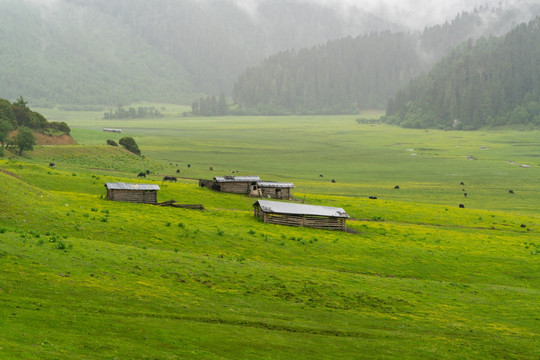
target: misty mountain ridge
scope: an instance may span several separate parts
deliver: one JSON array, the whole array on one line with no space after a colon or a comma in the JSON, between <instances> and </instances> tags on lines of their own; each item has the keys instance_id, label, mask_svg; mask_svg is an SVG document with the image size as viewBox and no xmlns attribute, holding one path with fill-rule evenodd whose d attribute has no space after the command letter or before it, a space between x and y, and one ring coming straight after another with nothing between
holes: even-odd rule
<instances>
[{"instance_id":1,"label":"misty mountain ridge","mask_svg":"<svg viewBox=\"0 0 540 360\"><path fill-rule=\"evenodd\" d=\"M474 130L483 127L492 127L512 125L540 126L540 44L540 16L529 23L520 25L504 36L497 38L483 38L476 41L470 40L455 50L427 73L411 81L409 85L398 91L388 103L386 121L406 127Z\"/></svg>"},{"instance_id":2,"label":"misty mountain ridge","mask_svg":"<svg viewBox=\"0 0 540 360\"><path fill-rule=\"evenodd\" d=\"M322 1L311 3L299 0L276 1L262 0L253 4L228 0L158 0L151 2L139 0L54 0L48 1L26 0L0 0L0 84L0 97L14 99L21 95L31 102L71 104L115 104L146 100L187 104L202 94L232 94L233 86L243 72L269 56L288 49L298 49L314 46L345 37L389 30L393 33L406 30L406 26L392 21L378 13L352 6L331 6ZM529 4L523 9L508 7L491 10L483 9L468 36L503 33L516 24L540 12L537 8ZM428 64L449 48L421 52L424 63ZM452 29L442 23L440 27L441 36Z\"/></svg>"}]
</instances>

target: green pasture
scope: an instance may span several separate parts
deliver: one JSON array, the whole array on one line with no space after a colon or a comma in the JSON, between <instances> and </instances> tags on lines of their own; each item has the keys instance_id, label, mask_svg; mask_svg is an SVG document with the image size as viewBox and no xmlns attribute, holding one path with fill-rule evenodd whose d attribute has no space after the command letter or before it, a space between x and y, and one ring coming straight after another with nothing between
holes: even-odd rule
<instances>
[{"instance_id":1,"label":"green pasture","mask_svg":"<svg viewBox=\"0 0 540 360\"><path fill-rule=\"evenodd\" d=\"M454 207L461 203L470 208L536 213L540 199L538 191L540 184L540 131L487 131L471 132L404 129L390 126L358 124L357 117L378 117L377 112L358 116L325 116L196 118L179 116L180 111L165 112L166 118L155 120L103 120L101 113L72 113L72 118L61 117L73 128L73 135L81 145L104 145L107 139L119 140L123 136L134 136L144 156L163 165L157 175L173 175L179 168L181 177L193 179L221 176L237 171L239 175L259 175L265 180L294 181L297 194L316 193L357 197L376 196L380 199L420 202ZM105 133L100 130L105 127L122 128L123 134ZM58 112L50 110L48 117L55 121ZM511 196L508 190L513 190L516 196ZM395 185L401 186L399 191L394 190Z\"/></svg>"},{"instance_id":2,"label":"green pasture","mask_svg":"<svg viewBox=\"0 0 540 360\"><path fill-rule=\"evenodd\" d=\"M171 110L163 121L103 121L98 113L64 113L52 109L47 119L67 122L80 146L41 146L21 157L9 155L0 162L0 359L539 359L540 353L540 241L538 132L450 132L407 130L380 125L359 125L355 117L185 118ZM311 204L343 207L353 218L347 222L353 233L267 225L252 217L253 198L199 188L196 179L228 174L229 169L271 180L294 181L296 198ZM158 199L205 205L204 211L107 201L103 183L119 181L160 184ZM138 157L104 144L106 139L134 136L145 157ZM161 183L162 175L174 175L180 169L178 183ZM101 127L121 127L122 135L101 132ZM136 178L139 171L151 170L147 179ZM56 112L63 120L50 116Z\"/></svg>"}]
</instances>

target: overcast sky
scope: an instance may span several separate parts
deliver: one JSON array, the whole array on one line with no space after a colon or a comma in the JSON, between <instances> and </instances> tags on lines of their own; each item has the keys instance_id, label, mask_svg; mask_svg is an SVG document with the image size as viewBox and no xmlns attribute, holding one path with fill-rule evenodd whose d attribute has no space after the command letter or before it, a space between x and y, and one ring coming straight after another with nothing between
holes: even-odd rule
<instances>
[{"instance_id":1,"label":"overcast sky","mask_svg":"<svg viewBox=\"0 0 540 360\"><path fill-rule=\"evenodd\" d=\"M465 11L471 11L476 7L487 5L495 7L501 4L505 6L518 6L522 4L538 3L539 0L296 0L297 2L318 3L339 9L346 12L347 7L354 6L387 19L393 22L415 29L422 29L422 27L443 23L447 20L452 20L459 13ZM250 14L255 15L258 3L269 0L235 0L237 4L246 10ZM196 1L220 1L218 0L193 0Z\"/></svg>"},{"instance_id":2,"label":"overcast sky","mask_svg":"<svg viewBox=\"0 0 540 360\"><path fill-rule=\"evenodd\" d=\"M517 6L534 3L538 3L540 0L289 0L292 1L310 3L317 3L335 8L346 14L349 7L354 6L384 18L398 24L414 29L422 29L423 27L443 23L447 20L452 20L459 13L463 11L472 11L475 7L482 6L487 4L493 7L503 4L505 6ZM209 4L213 2L226 1L234 1L249 14L256 16L258 4L264 1L281 1L279 0L190 0L192 1L203 2ZM63 0L24 0L30 2L39 3L50 6Z\"/></svg>"}]
</instances>

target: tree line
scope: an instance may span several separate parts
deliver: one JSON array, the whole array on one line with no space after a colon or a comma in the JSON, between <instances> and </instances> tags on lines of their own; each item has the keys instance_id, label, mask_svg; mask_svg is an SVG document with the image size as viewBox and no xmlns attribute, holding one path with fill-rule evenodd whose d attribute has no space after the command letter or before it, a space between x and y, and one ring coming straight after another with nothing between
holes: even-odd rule
<instances>
[{"instance_id":1,"label":"tree line","mask_svg":"<svg viewBox=\"0 0 540 360\"><path fill-rule=\"evenodd\" d=\"M154 107L139 107L136 109L133 107L128 108L127 110L120 106L114 111L110 111L104 113L103 119L124 119L147 118L161 118L164 116L159 110Z\"/></svg>"},{"instance_id":2,"label":"tree line","mask_svg":"<svg viewBox=\"0 0 540 360\"><path fill-rule=\"evenodd\" d=\"M233 100L239 108L248 109L251 113L275 115L286 114L311 114L356 113L361 110L386 107L388 100L410 81L429 69L439 60L450 53L457 46L473 38L479 27L484 26L487 34L497 35L508 31L510 21L495 9L484 7L469 13L461 13L451 22L427 28L420 32L411 33L379 32L329 41L325 44L305 49L284 51L266 59L258 66L247 69L239 78L233 89ZM491 17L499 19L498 21L488 22L484 20Z\"/></svg>"},{"instance_id":3,"label":"tree line","mask_svg":"<svg viewBox=\"0 0 540 360\"><path fill-rule=\"evenodd\" d=\"M483 38L476 41L469 40L436 65L429 73L419 77L397 93L388 103L384 121L411 128L451 128L471 130L487 126L498 126L520 124L540 125L540 42L540 17L528 23L520 25L503 37L497 38Z\"/></svg>"}]
</instances>

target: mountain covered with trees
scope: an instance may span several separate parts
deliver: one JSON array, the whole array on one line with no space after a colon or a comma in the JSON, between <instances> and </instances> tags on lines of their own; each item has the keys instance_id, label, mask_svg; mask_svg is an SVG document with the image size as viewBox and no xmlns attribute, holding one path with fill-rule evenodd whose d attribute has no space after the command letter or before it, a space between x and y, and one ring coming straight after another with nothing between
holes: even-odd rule
<instances>
[{"instance_id":1,"label":"mountain covered with trees","mask_svg":"<svg viewBox=\"0 0 540 360\"><path fill-rule=\"evenodd\" d=\"M330 41L324 44L300 50L285 51L266 59L258 66L247 69L239 78L234 87L233 96L235 103L251 112L267 114L353 113L363 109L384 108L387 102L397 91L423 72L429 70L434 64L458 45L465 41L483 36L496 36L509 31L518 17L518 13L495 8L482 7L471 13L463 13L450 22L425 29L421 32L375 32L354 37L348 37ZM540 14L540 5L531 6L531 13Z\"/></svg>"},{"instance_id":2,"label":"mountain covered with trees","mask_svg":"<svg viewBox=\"0 0 540 360\"><path fill-rule=\"evenodd\" d=\"M0 0L0 97L13 100L22 95L32 104L95 104L118 105L144 100L188 104L198 101L201 113L212 112L212 97L222 93L231 97L235 82L239 104L251 105L252 99L241 98L240 94L266 94L266 75L257 81L253 70L243 73L272 55L299 70L294 84L287 78L282 85L283 91L276 98L286 98L291 94L295 109L317 111L317 107L344 111L353 106L383 106L396 89L448 51L450 47L467 38L489 33L502 33L531 16L537 11L530 3L521 8L509 7L479 12L474 16L462 16L453 23L428 28L432 36L423 36L421 47L407 31L411 29L390 18L349 3L348 7L339 8L330 2L295 0L273 1L203 0L59 0L49 1L27 0ZM326 83L319 81L345 71L350 72L346 79L359 79L354 83L342 85L328 94L336 99L313 108L311 104L326 95ZM358 84L370 92L351 95L345 102L343 93ZM310 79L304 73L315 70L320 90L308 90L315 76ZM301 69L295 62L306 57L321 56L316 65L312 59ZM393 56L405 56L404 67L397 69ZM298 86L306 87L307 99L299 99ZM270 103L256 102L257 106L274 106L277 101L273 97ZM357 61L341 60L344 56L355 56L363 54ZM381 82L376 90L372 85L380 76ZM363 44L352 44L359 35ZM381 41L390 48L385 49L375 41ZM325 43L331 44L329 50L323 51ZM370 71L376 61L379 70ZM340 43L353 49L341 49ZM284 69L287 74L294 73L292 69ZM275 72L278 79L285 75ZM291 55L302 53L298 59ZM332 73L324 68L335 68Z\"/></svg>"},{"instance_id":3,"label":"mountain covered with trees","mask_svg":"<svg viewBox=\"0 0 540 360\"><path fill-rule=\"evenodd\" d=\"M476 129L481 127L520 124L540 125L540 17L528 23L520 25L503 37L482 38L476 41L470 40L455 50L436 65L430 72L415 79L406 87L398 92L388 103L386 121L407 127L420 128L439 128Z\"/></svg>"}]
</instances>

